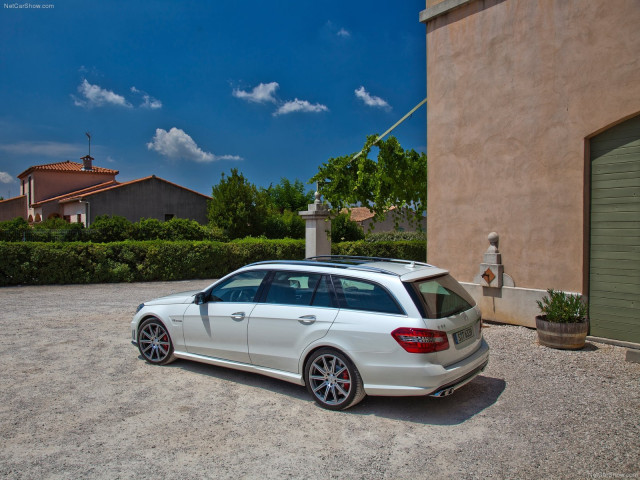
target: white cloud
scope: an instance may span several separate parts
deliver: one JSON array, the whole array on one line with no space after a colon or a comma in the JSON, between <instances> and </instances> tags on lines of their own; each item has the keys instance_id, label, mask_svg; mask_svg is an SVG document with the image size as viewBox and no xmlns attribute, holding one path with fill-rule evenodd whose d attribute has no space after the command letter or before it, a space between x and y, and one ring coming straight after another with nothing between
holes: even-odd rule
<instances>
[{"instance_id":1,"label":"white cloud","mask_svg":"<svg viewBox=\"0 0 640 480\"><path fill-rule=\"evenodd\" d=\"M361 99L365 104L372 107L381 108L386 110L390 110L391 108L387 101L379 97L370 95L365 89L363 85L361 87L355 90L354 92L357 98Z\"/></svg>"},{"instance_id":2,"label":"white cloud","mask_svg":"<svg viewBox=\"0 0 640 480\"><path fill-rule=\"evenodd\" d=\"M145 92L138 89L132 85L131 90L132 93L140 94L143 99L143 103L139 104L141 108L157 109L162 108L162 102L159 100L151 96Z\"/></svg>"},{"instance_id":3,"label":"white cloud","mask_svg":"<svg viewBox=\"0 0 640 480\"><path fill-rule=\"evenodd\" d=\"M337 36L347 38L351 36L350 32L343 28L339 28L341 29L337 32Z\"/></svg>"},{"instance_id":4,"label":"white cloud","mask_svg":"<svg viewBox=\"0 0 640 480\"><path fill-rule=\"evenodd\" d=\"M201 163L207 163L219 160L241 160L241 156L229 155L217 156L209 152L203 151L187 133L180 129L173 127L168 131L158 128L151 142L147 143L148 150L154 150L162 155L172 159L181 159L190 160Z\"/></svg>"},{"instance_id":5,"label":"white cloud","mask_svg":"<svg viewBox=\"0 0 640 480\"><path fill-rule=\"evenodd\" d=\"M234 97L235 97L256 103L276 103L275 93L279 86L278 82L271 82L269 83L261 83L257 86L253 88L250 92L238 89L234 89L232 93Z\"/></svg>"},{"instance_id":6,"label":"white cloud","mask_svg":"<svg viewBox=\"0 0 640 480\"><path fill-rule=\"evenodd\" d=\"M77 89L83 98L78 98L72 95L75 105L77 106L89 108L107 105L113 105L131 108L131 104L122 96L115 93L109 90L101 88L100 86L90 84L85 78Z\"/></svg>"},{"instance_id":7,"label":"white cloud","mask_svg":"<svg viewBox=\"0 0 640 480\"><path fill-rule=\"evenodd\" d=\"M19 142L17 143L0 145L0 151L18 155L46 156L55 157L60 157L80 155L82 152L84 147L80 147L79 145L57 142Z\"/></svg>"},{"instance_id":8,"label":"white cloud","mask_svg":"<svg viewBox=\"0 0 640 480\"><path fill-rule=\"evenodd\" d=\"M9 174L5 172L0 172L0 183L9 184L9 183L13 183L14 180L12 176Z\"/></svg>"},{"instance_id":9,"label":"white cloud","mask_svg":"<svg viewBox=\"0 0 640 480\"><path fill-rule=\"evenodd\" d=\"M286 102L277 109L273 114L275 116L287 114L295 112L310 112L314 113L327 111L329 110L327 106L320 104L312 104L305 100L300 100L296 98L295 100Z\"/></svg>"}]
</instances>

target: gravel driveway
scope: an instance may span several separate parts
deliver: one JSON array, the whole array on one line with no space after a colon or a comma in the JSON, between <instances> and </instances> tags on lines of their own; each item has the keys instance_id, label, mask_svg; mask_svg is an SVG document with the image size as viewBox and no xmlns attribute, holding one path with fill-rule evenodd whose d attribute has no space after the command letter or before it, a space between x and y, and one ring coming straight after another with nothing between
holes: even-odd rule
<instances>
[{"instance_id":1,"label":"gravel driveway","mask_svg":"<svg viewBox=\"0 0 640 480\"><path fill-rule=\"evenodd\" d=\"M42 478L119 478L342 478L346 479L485 478L640 478L640 364L624 362L624 348L592 343L578 352L557 351L538 346L535 331L521 327L490 325L484 331L493 352L486 372L449 398L393 398L369 397L346 413L323 410L312 401L304 388L257 375L183 361L162 368L146 364L130 342L129 324L137 304L160 295L204 287L208 281L158 283L0 288L0 478Z\"/></svg>"}]
</instances>

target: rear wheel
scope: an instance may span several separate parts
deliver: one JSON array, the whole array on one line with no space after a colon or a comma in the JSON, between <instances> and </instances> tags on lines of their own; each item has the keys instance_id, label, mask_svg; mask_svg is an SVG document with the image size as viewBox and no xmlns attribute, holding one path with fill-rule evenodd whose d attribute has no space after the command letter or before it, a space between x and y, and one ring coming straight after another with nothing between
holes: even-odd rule
<instances>
[{"instance_id":1,"label":"rear wheel","mask_svg":"<svg viewBox=\"0 0 640 480\"><path fill-rule=\"evenodd\" d=\"M305 382L308 390L316 402L324 408L334 410L342 410L350 407L360 402L365 396L362 379L355 365L342 353L332 349L325 348L317 351L307 361L305 369Z\"/></svg>"},{"instance_id":2,"label":"rear wheel","mask_svg":"<svg viewBox=\"0 0 640 480\"><path fill-rule=\"evenodd\" d=\"M165 365L175 360L173 353L174 351L171 339L166 328L162 322L155 318L151 318L144 321L141 325L138 332L138 347L141 354L148 363L159 365Z\"/></svg>"}]
</instances>

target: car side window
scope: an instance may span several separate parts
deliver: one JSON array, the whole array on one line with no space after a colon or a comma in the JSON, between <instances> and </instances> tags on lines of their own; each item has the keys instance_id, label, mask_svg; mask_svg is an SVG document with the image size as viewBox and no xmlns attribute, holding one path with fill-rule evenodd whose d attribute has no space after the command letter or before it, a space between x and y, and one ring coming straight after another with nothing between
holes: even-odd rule
<instances>
[{"instance_id":1,"label":"car side window","mask_svg":"<svg viewBox=\"0 0 640 480\"><path fill-rule=\"evenodd\" d=\"M386 289L374 283L361 280L343 277L334 277L338 282L334 283L339 291L339 295L341 299L341 307L343 308L393 314L402 314L404 313L393 298Z\"/></svg>"},{"instance_id":2,"label":"car side window","mask_svg":"<svg viewBox=\"0 0 640 480\"><path fill-rule=\"evenodd\" d=\"M268 271L255 270L243 272L233 276L222 283L215 286L210 292L209 301L218 302L229 302L233 303L254 302L260 286Z\"/></svg>"},{"instance_id":3,"label":"car side window","mask_svg":"<svg viewBox=\"0 0 640 480\"><path fill-rule=\"evenodd\" d=\"M319 307L335 307L334 297L329 277L327 276L323 276L319 283L313 296L311 305Z\"/></svg>"},{"instance_id":4,"label":"car side window","mask_svg":"<svg viewBox=\"0 0 640 480\"><path fill-rule=\"evenodd\" d=\"M265 299L265 303L293 305L310 305L313 299L320 282L323 275L304 272L277 271L274 274Z\"/></svg>"}]
</instances>

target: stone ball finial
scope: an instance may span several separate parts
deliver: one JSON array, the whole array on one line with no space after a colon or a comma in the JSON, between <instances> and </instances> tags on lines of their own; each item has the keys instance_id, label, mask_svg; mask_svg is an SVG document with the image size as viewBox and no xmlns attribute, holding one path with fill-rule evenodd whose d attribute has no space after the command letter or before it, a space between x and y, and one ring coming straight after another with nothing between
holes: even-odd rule
<instances>
[{"instance_id":1,"label":"stone ball finial","mask_svg":"<svg viewBox=\"0 0 640 480\"><path fill-rule=\"evenodd\" d=\"M499 236L496 232L491 232L488 236L488 240L490 244L490 246L487 252L496 253L498 252Z\"/></svg>"},{"instance_id":2,"label":"stone ball finial","mask_svg":"<svg viewBox=\"0 0 640 480\"><path fill-rule=\"evenodd\" d=\"M320 195L319 191L316 191L314 195L315 196L315 200L314 203L316 204L320 204L321 202L321 193Z\"/></svg>"}]
</instances>

